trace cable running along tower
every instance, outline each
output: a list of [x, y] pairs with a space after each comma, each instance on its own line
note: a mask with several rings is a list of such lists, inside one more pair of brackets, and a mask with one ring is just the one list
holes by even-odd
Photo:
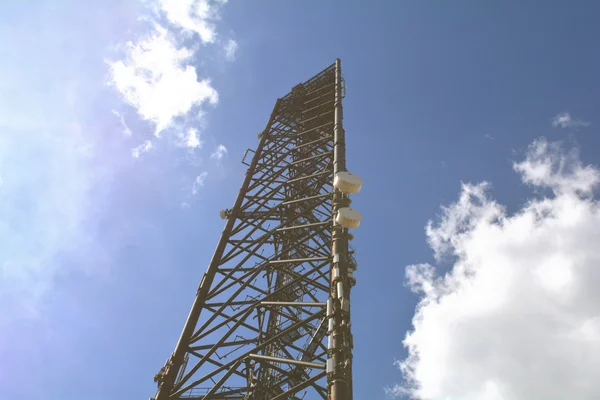
[[247, 150], [243, 162], [249, 167], [233, 208], [220, 211], [226, 223], [215, 252], [199, 286], [190, 312], [174, 351], [155, 378], [159, 388], [153, 400], [182, 399], [231, 399], [250, 400], [317, 399], [352, 400], [352, 339], [350, 319], [350, 291], [355, 282], [353, 274], [357, 267], [348, 229], [358, 227], [361, 215], [351, 208], [349, 194], [360, 192], [362, 180], [346, 171], [345, 135], [342, 123], [342, 98], [346, 95], [339, 58], [335, 63], [304, 83], [296, 85], [290, 93], [277, 101], [265, 130], [259, 136], [257, 150]]

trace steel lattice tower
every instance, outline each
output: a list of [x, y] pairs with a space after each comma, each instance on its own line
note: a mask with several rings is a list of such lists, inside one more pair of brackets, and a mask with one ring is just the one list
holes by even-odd
[[[350, 326], [350, 289], [355, 283], [353, 272], [357, 267], [348, 229], [359, 225], [360, 214], [350, 208], [349, 194], [360, 190], [360, 178], [346, 172], [345, 137], [342, 121], [342, 100], [345, 89], [339, 58], [335, 63], [304, 83], [296, 86], [285, 97], [278, 99], [265, 130], [260, 134], [257, 150], [247, 150], [243, 162], [249, 167], [237, 198], [231, 210], [221, 210], [221, 216], [227, 221], [214, 254], [198, 288], [194, 302], [174, 352], [154, 379], [159, 385], [154, 400], [179, 399], [330, 399], [341, 400], [352, 399], [352, 353], [353, 343]], [[249, 151], [253, 153], [251, 163], [245, 161]]]

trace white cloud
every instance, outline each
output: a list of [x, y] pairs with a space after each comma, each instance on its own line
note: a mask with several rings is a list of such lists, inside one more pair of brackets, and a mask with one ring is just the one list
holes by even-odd
[[217, 148], [215, 152], [211, 153], [211, 155], [210, 157], [214, 159], [221, 160], [228, 152], [227, 148], [224, 145], [220, 144]]
[[175, 117], [185, 115], [194, 107], [206, 102], [213, 104], [218, 103], [218, 93], [211, 85], [210, 79], [203, 79], [199, 80], [195, 69], [191, 63], [192, 51], [184, 47], [178, 48], [173, 41], [169, 38], [167, 30], [159, 25], [155, 25], [153, 32], [146, 38], [137, 43], [129, 42], [125, 45], [127, 55], [125, 60], [121, 60], [109, 63], [114, 87], [120, 92], [125, 100], [137, 109], [141, 117], [156, 124], [155, 135], [159, 135], [161, 131], [169, 127]]
[[204, 186], [204, 182], [208, 174], [207, 172], [202, 172], [201, 174], [197, 176], [193, 184], [192, 188], [192, 192], [194, 195], [198, 192], [199, 188], [200, 188]]
[[185, 140], [185, 146], [189, 148], [194, 149], [202, 147], [203, 143], [200, 139], [197, 130], [193, 128], [190, 128], [187, 133]]
[[231, 39], [229, 39], [224, 48], [226, 59], [230, 61], [234, 61], [235, 59], [236, 52], [238, 48], [238, 44], [235, 40]]
[[487, 133], [483, 136], [487, 139], [495, 141], [496, 139], [496, 137], [490, 134]]
[[228, 1], [226, 0], [215, 1], [203, 0], [159, 0], [159, 5], [161, 10], [166, 16], [170, 22], [184, 30], [197, 33], [202, 41], [206, 43], [211, 43], [215, 41], [216, 33], [215, 21], [219, 19], [219, 15], [220, 7]]
[[600, 174], [598, 170], [591, 166], [583, 166], [579, 158], [579, 155], [576, 149], [566, 152], [561, 149], [559, 143], [550, 143], [541, 139], [535, 141], [530, 147], [526, 158], [523, 162], [514, 164], [514, 169], [520, 173], [524, 182], [534, 186], [551, 188], [557, 194], [563, 193], [576, 192], [583, 194], [591, 194], [592, 190], [600, 179]]
[[554, 195], [533, 199], [512, 216], [488, 195], [486, 183], [477, 185], [463, 184], [459, 201], [443, 209], [440, 222], [427, 225], [427, 238], [438, 259], [448, 256], [453, 258], [453, 267], [441, 277], [430, 264], [410, 265], [406, 271], [408, 283], [421, 296], [413, 320], [413, 329], [404, 340], [410, 356], [398, 363], [408, 383], [388, 389], [390, 395], [409, 394], [416, 399], [439, 400], [499, 400], [566, 399], [590, 400], [600, 398], [600, 383], [595, 377], [600, 364], [600, 291], [596, 290], [600, 277], [600, 254], [597, 249], [600, 241], [600, 202], [590, 196], [600, 181], [600, 171], [581, 163], [574, 152], [565, 152], [556, 144], [540, 139], [532, 144], [524, 161], [513, 165], [525, 184], [552, 188]]
[[132, 131], [131, 130], [127, 124], [124, 118], [124, 116], [117, 111], [116, 110], [112, 110], [112, 113], [119, 118], [121, 126], [123, 129], [123, 134], [127, 136], [131, 136], [132, 135]]
[[552, 120], [552, 124], [554, 127], [569, 128], [582, 127], [586, 127], [590, 125], [590, 122], [583, 121], [578, 119], [573, 119], [568, 112], [563, 112], [556, 115]]
[[145, 142], [136, 147], [136, 148], [132, 149], [132, 157], [137, 158], [139, 158], [142, 154], [147, 152], [151, 150], [154, 146], [152, 142], [153, 141], [147, 140]]

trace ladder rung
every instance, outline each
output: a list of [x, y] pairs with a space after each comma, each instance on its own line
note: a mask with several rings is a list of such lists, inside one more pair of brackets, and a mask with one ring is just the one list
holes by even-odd
[[328, 122], [316, 127], [308, 129], [309, 130], [304, 130], [298, 133], [289, 133], [273, 136], [278, 138], [281, 137], [294, 137], [294, 138], [305, 134], [310, 133], [316, 130], [321, 129], [329, 125], [333, 125], [333, 121], [329, 122]]
[[333, 103], [336, 101], [334, 100], [328, 100], [328, 101], [321, 103], [316, 106], [312, 107], [309, 109], [303, 111], [303, 113], [306, 113], [314, 110], [318, 108], [328, 104]]
[[[310, 95], [335, 85], [335, 83], [331, 83], [331, 84], [326, 85], [319, 88], [306, 93], [305, 92], [305, 96], [310, 96]], [[309, 102], [312, 101], [311, 99]]]
[[323, 222], [313, 223], [301, 225], [290, 226], [288, 227], [278, 228], [277, 231], [284, 231], [289, 230], [306, 228], [310, 227], [326, 225], [331, 223], [331, 221], [325, 221]]
[[[308, 119], [302, 121], [300, 122], [305, 123], [313, 120], [324, 116], [333, 112], [334, 111], [333, 109], [328, 111], [327, 111], [323, 113]], [[306, 132], [303, 132], [299, 134], [303, 134]]]
[[273, 264], [292, 263], [299, 263], [315, 261], [325, 261], [330, 259], [330, 257], [317, 257], [313, 258], [303, 258], [295, 259], [277, 260], [273, 260], [269, 261], [269, 264]]
[[333, 194], [331, 192], [325, 194], [308, 197], [299, 199], [292, 200], [281, 203], [281, 205], [287, 205], [303, 201], [316, 199], [325, 197], [330, 196]]
[[320, 369], [326, 369], [325, 364], [320, 364], [292, 359], [287, 359], [275, 357], [261, 355], [255, 354], [249, 354], [248, 357], [254, 359], [267, 361], [287, 364], [291, 364], [303, 366], [311, 368]]
[[261, 305], [278, 306], [286, 306], [307, 307], [322, 307], [326, 306], [326, 303], [322, 302], [286, 302], [268, 301], [264, 301], [260, 303]]
[[332, 151], [328, 151], [323, 153], [322, 153], [309, 157], [291, 162], [290, 165], [294, 165], [311, 160], [316, 158], [323, 157], [329, 155], [330, 155], [334, 152]]
[[306, 176], [303, 176], [286, 181], [285, 184], [288, 184], [303, 180], [312, 178], [318, 176], [326, 174], [329, 174], [333, 172], [332, 170], [327, 170], [322, 172]]
[[313, 144], [323, 141], [328, 141], [333, 139], [333, 135], [329, 133], [326, 133], [326, 136], [324, 136], [319, 139], [297, 146], [292, 149], [292, 151], [294, 151]]

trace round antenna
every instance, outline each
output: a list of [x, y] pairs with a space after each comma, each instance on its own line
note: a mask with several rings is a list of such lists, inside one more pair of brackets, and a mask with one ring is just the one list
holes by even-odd
[[334, 178], [334, 187], [339, 190], [343, 193], [348, 194], [352, 194], [360, 192], [363, 182], [363, 180], [358, 176], [346, 171], [342, 171], [337, 173]]
[[222, 209], [221, 209], [219, 213], [220, 217], [222, 220], [226, 220], [228, 216], [228, 211], [230, 210]]
[[353, 209], [345, 207], [340, 209], [339, 210], [336, 217], [336, 222], [345, 228], [349, 229], [353, 228], [357, 228], [360, 224], [362, 216], [359, 212]]

